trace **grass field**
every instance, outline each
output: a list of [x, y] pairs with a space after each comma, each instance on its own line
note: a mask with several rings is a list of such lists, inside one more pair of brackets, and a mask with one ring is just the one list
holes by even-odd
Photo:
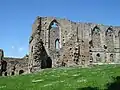
[[[120, 65], [100, 65], [102, 66], [97, 66], [90, 68], [82, 68], [76, 67], [66, 68], [50, 69], [46, 69], [41, 71], [37, 73], [24, 75], [18, 76], [12, 76], [4, 77], [0, 77], [0, 90], [97, 90], [97, 88], [99, 88], [100, 90], [104, 90], [106, 87], [107, 89], [106, 85], [107, 83], [111, 83], [113, 81], [112, 77], [115, 77], [120, 76]], [[88, 88], [86, 89], [83, 87], [90, 87], [93, 89]], [[96, 88], [94, 87], [98, 87]], [[113, 90], [115, 90], [114, 88]]]

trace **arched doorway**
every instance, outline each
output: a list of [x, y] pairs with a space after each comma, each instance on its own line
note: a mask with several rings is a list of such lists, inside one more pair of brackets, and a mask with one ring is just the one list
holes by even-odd
[[50, 68], [52, 68], [52, 61], [50, 57], [48, 57], [46, 61], [44, 60], [41, 61], [41, 69]]

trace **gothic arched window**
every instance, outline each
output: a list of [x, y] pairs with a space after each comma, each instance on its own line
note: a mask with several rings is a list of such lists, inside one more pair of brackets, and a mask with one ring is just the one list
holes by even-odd
[[58, 26], [56, 22], [55, 22], [53, 22], [51, 26], [53, 28], [59, 27]]
[[100, 29], [96, 26], [95, 26], [92, 31], [92, 37], [93, 47], [96, 48], [100, 47], [101, 45], [100, 33]]
[[110, 26], [106, 31], [105, 33], [106, 39], [106, 44], [107, 46], [109, 52], [110, 50], [110, 52], [114, 50], [114, 46], [113, 35], [114, 35], [113, 30]]
[[49, 29], [56, 28], [60, 28], [58, 26], [58, 22], [55, 20], [53, 20], [50, 24]]
[[58, 50], [59, 50], [59, 39], [56, 39], [55, 42], [55, 49]]
[[[59, 47], [58, 46], [59, 45], [59, 40], [60, 40], [60, 29], [59, 29], [59, 23], [57, 22], [57, 20], [54, 19], [50, 24], [49, 26], [49, 34], [48, 34], [48, 48], [50, 48], [51, 50], [54, 50], [54, 49], [59, 49]], [[54, 44], [54, 43], [56, 43]], [[58, 40], [57, 39], [58, 39]], [[57, 40], [57, 41], [56, 40]], [[58, 45], [57, 45], [58, 44]]]

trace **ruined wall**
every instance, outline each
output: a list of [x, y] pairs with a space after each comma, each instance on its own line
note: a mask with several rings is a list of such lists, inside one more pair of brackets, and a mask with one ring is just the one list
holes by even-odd
[[22, 58], [18, 58], [4, 57], [4, 52], [1, 48], [0, 51], [0, 59], [1, 57], [0, 62], [0, 76], [7, 76], [16, 75], [23, 74], [24, 72], [24, 74], [28, 73], [28, 55], [26, 55], [26, 56]]
[[[41, 52], [40, 51], [38, 43], [39, 39], [40, 40], [43, 42], [42, 47], [44, 47], [44, 51], [47, 53], [44, 53], [44, 58], [40, 52], [39, 54], [35, 57], [39, 57], [38, 60], [38, 61], [42, 62], [40, 61], [44, 60], [46, 64], [47, 62], [47, 58], [50, 57], [52, 61], [52, 67], [63, 66], [85, 65], [89, 65], [91, 63], [97, 63], [101, 62], [104, 63], [119, 62], [120, 54], [120, 27], [105, 26], [101, 24], [86, 23], [74, 22], [71, 21], [66, 19], [62, 19], [54, 17], [37, 17], [33, 25], [32, 30], [32, 34], [30, 38], [29, 47], [29, 66], [32, 67], [35, 65], [36, 65], [35, 62], [36, 60], [34, 56], [35, 51]], [[37, 43], [37, 46], [38, 44], [37, 48], [35, 48]]]
[[14, 74], [15, 75], [19, 75], [21, 70], [22, 71], [23, 71], [24, 74], [28, 73], [28, 59], [26, 58], [16, 58], [4, 57], [4, 59], [7, 63], [7, 72], [6, 70], [7, 74], [7, 75], [11, 76], [12, 74], [13, 72]]

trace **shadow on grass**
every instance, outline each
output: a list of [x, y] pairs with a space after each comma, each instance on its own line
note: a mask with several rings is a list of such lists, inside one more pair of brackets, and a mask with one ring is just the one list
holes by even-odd
[[120, 76], [117, 76], [115, 79], [113, 76], [113, 82], [111, 83], [109, 83], [105, 86], [108, 88], [104, 90], [120, 90]]
[[[118, 77], [113, 77], [113, 82], [109, 83], [108, 83], [104, 86], [106, 86], [106, 89], [103, 90], [120, 90], [120, 76], [116, 76]], [[97, 87], [85, 87], [83, 88], [78, 88], [75, 90], [101, 90]]]
[[83, 88], [77, 88], [77, 90], [100, 90], [96, 87], [85, 87]]

